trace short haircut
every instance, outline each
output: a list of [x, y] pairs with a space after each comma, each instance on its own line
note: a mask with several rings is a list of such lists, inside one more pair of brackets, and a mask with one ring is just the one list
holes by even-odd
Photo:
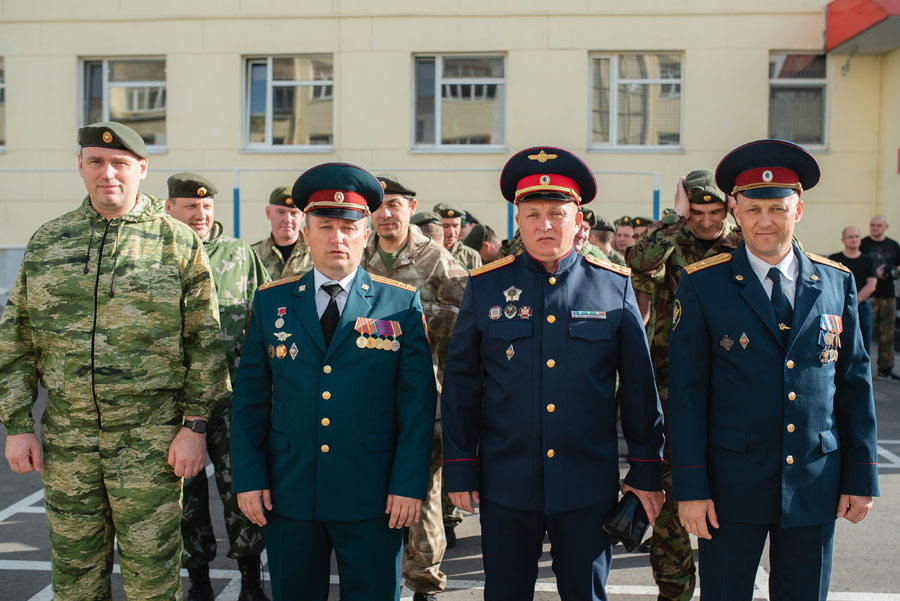
[[614, 233], [607, 230], [595, 229], [591, 230], [591, 234], [595, 235], [598, 241], [604, 244], [611, 241]]

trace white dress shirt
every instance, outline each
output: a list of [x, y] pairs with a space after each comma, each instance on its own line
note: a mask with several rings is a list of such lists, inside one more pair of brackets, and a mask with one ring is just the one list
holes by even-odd
[[782, 288], [785, 296], [793, 308], [796, 289], [796, 282], [799, 275], [799, 265], [794, 255], [793, 246], [790, 251], [780, 262], [773, 266], [762, 259], [753, 254], [749, 249], [745, 247], [750, 265], [762, 284], [766, 292], [767, 296], [771, 299], [773, 283], [768, 277], [769, 268], [776, 267], [782, 274]]
[[341, 314], [347, 301], [350, 289], [356, 274], [356, 270], [338, 282], [329, 278], [314, 268], [314, 282], [316, 289], [315, 298], [318, 317], [321, 318], [330, 300], [331, 296], [321, 286], [325, 284], [332, 284], [336, 283], [340, 285], [342, 289], [336, 297], [336, 301], [339, 313]]

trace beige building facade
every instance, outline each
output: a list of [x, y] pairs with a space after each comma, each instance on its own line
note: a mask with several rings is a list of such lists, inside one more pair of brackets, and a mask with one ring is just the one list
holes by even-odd
[[0, 0], [0, 246], [22, 245], [41, 223], [78, 205], [85, 192], [75, 170], [76, 128], [90, 121], [114, 118], [131, 124], [146, 138], [152, 153], [144, 192], [165, 196], [165, 178], [179, 169], [203, 170], [218, 186], [217, 219], [252, 243], [269, 233], [263, 210], [271, 188], [291, 183], [303, 169], [325, 161], [346, 161], [395, 176], [418, 192], [421, 207], [452, 200], [506, 236], [509, 210], [499, 193], [499, 171], [511, 152], [532, 145], [556, 145], [580, 154], [597, 173], [600, 194], [591, 207], [603, 217], [648, 216], [670, 205], [676, 179], [691, 169], [714, 166], [727, 151], [742, 143], [764, 137], [787, 137], [811, 148], [823, 168], [822, 182], [808, 194], [799, 236], [810, 250], [837, 251], [841, 228], [852, 223], [864, 230], [872, 213], [883, 213], [900, 231], [900, 110], [900, 48], [872, 52], [846, 44], [836, 53], [825, 52], [827, 2], [823, 0], [650, 0], [636, 4], [598, 0], [452, 0], [217, 1], [130, 3]]

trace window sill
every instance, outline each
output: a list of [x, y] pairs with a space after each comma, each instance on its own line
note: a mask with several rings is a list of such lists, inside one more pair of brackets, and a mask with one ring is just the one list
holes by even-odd
[[624, 154], [683, 154], [687, 151], [681, 146], [648, 146], [644, 147], [636, 146], [588, 146], [586, 152], [590, 153], [607, 154], [623, 153]]
[[493, 145], [438, 145], [434, 146], [414, 146], [409, 150], [410, 154], [505, 154], [509, 152], [507, 146]]
[[335, 150], [333, 145], [323, 145], [319, 146], [274, 146], [244, 147], [239, 151], [243, 154], [333, 154]]

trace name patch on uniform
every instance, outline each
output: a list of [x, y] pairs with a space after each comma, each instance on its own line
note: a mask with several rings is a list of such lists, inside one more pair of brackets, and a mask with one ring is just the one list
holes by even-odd
[[598, 319], [602, 320], [607, 318], [607, 313], [602, 311], [592, 311], [579, 310], [575, 311], [571, 311], [571, 319]]

